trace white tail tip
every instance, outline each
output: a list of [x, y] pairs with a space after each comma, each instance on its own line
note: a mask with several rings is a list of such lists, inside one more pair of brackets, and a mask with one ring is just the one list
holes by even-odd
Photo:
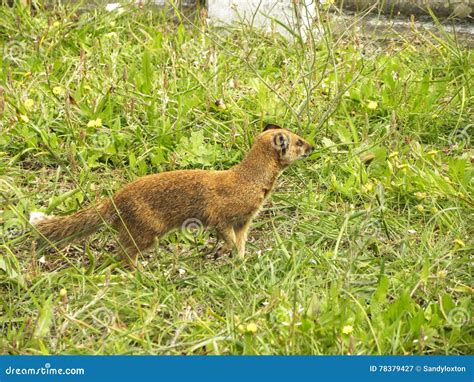
[[46, 219], [47, 217], [47, 215], [42, 212], [31, 212], [29, 220], [30, 224], [35, 224], [42, 220]]

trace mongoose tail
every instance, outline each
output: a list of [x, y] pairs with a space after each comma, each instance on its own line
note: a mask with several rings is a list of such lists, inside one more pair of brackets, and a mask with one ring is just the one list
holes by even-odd
[[40, 219], [32, 220], [32, 223], [40, 235], [42, 239], [55, 243], [63, 242], [82, 237], [86, 237], [95, 232], [106, 222], [110, 221], [114, 211], [113, 203], [108, 199], [104, 199], [97, 204], [81, 210], [69, 216], [46, 216]]

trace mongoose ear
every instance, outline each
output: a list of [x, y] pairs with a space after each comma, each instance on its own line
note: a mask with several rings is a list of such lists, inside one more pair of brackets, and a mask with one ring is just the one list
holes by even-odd
[[277, 125], [272, 124], [268, 124], [264, 127], [263, 131], [266, 131], [272, 129], [281, 129], [283, 128]]
[[285, 154], [285, 153], [289, 146], [290, 141], [288, 135], [283, 133], [278, 133], [273, 136], [273, 143], [275, 148], [282, 153]]

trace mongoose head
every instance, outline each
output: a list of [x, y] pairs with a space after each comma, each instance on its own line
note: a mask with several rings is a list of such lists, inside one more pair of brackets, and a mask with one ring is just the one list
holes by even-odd
[[314, 147], [304, 139], [288, 130], [276, 125], [270, 124], [265, 126], [264, 131], [258, 136], [257, 140], [268, 146], [274, 153], [277, 159], [277, 162], [284, 168], [296, 160], [304, 158], [310, 155], [313, 151]]

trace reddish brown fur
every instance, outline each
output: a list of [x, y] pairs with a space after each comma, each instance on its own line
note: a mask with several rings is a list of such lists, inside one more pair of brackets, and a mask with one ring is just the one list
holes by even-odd
[[214, 228], [224, 243], [222, 251], [227, 251], [235, 247], [239, 258], [243, 258], [248, 230], [252, 220], [259, 211], [268, 196], [279, 173], [293, 161], [309, 155], [313, 148], [310, 144], [291, 132], [270, 124], [256, 139], [251, 149], [242, 162], [228, 170], [222, 171], [184, 170], [161, 173], [142, 177], [122, 188], [110, 199], [66, 217], [53, 217], [37, 222], [36, 227], [45, 238], [55, 242], [74, 236], [85, 236], [97, 230], [103, 222], [108, 222], [118, 231], [120, 243], [126, 257], [134, 262], [138, 253], [152, 246], [155, 238], [183, 225], [189, 219], [200, 222], [205, 227]]

